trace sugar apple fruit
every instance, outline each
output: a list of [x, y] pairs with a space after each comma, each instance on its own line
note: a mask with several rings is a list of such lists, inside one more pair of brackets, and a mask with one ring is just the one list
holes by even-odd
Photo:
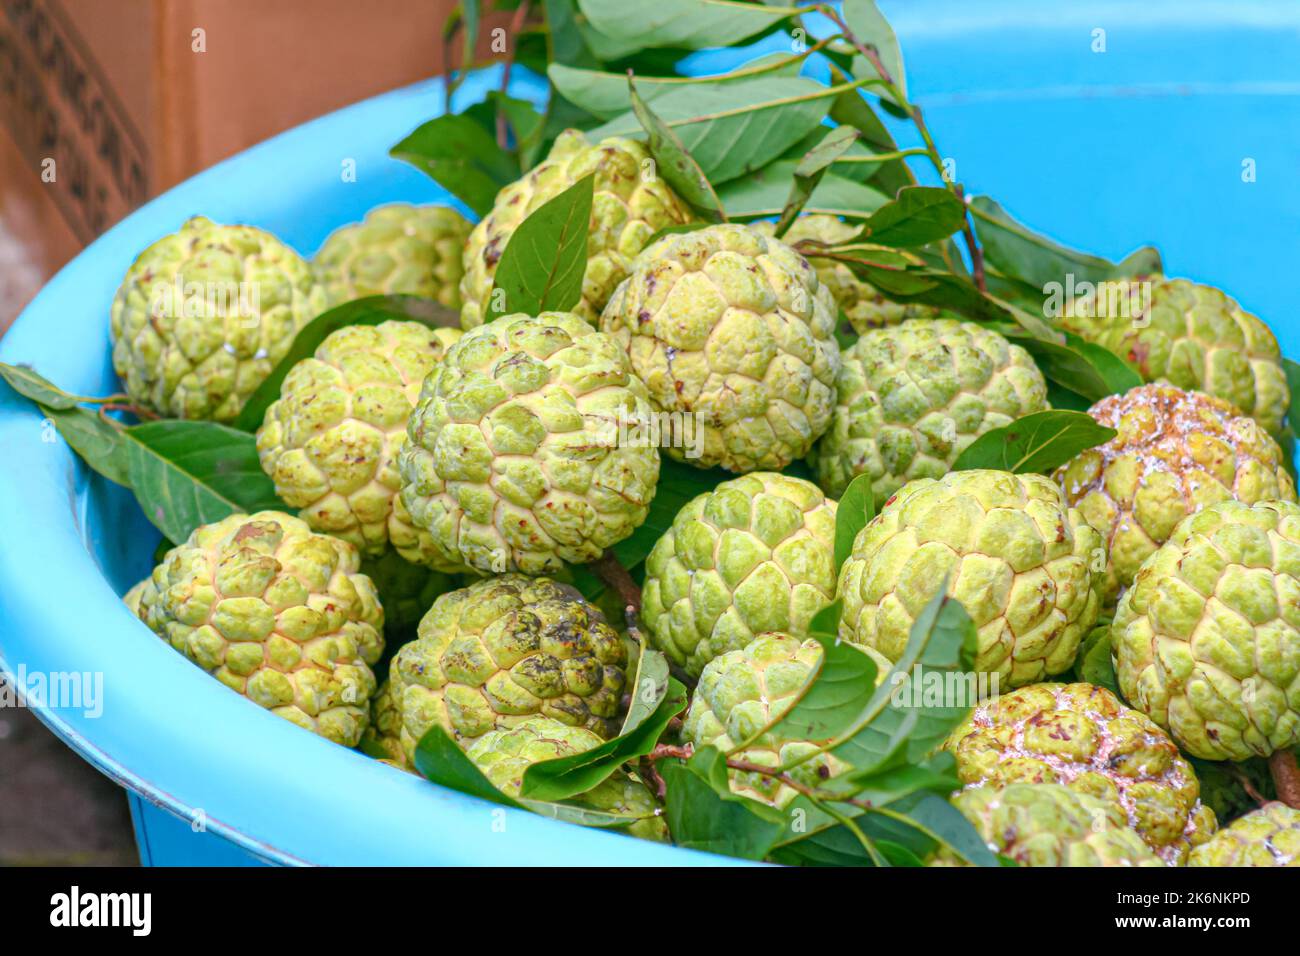
[[[490, 731], [472, 743], [466, 753], [493, 785], [511, 798], [519, 798], [524, 773], [531, 764], [578, 754], [598, 746], [604, 742], [600, 736], [582, 727], [574, 727], [547, 717], [530, 717], [509, 728]], [[668, 840], [667, 826], [651, 793], [641, 781], [624, 771], [618, 771], [595, 787], [567, 801], [578, 806], [626, 817], [631, 821], [625, 831], [641, 838], [663, 842]]]
[[[682, 728], [682, 740], [697, 747], [711, 746], [726, 754], [750, 740], [748, 746], [731, 756], [758, 766], [789, 767], [789, 775], [799, 783], [815, 788], [849, 766], [831, 753], [817, 753], [819, 742], [793, 739], [769, 731], [751, 741], [752, 737], [792, 706], [822, 657], [822, 648], [814, 639], [801, 640], [788, 634], [765, 633], [738, 650], [730, 650], [714, 658], [703, 668]], [[732, 769], [728, 773], [732, 792], [783, 808], [795, 798], [797, 791], [774, 776]], [[892, 665], [872, 649], [860, 647], [877, 665], [877, 684], [884, 680]]]
[[804, 456], [830, 423], [840, 359], [834, 336], [836, 312], [832, 298], [808, 262], [784, 244], [744, 225], [724, 224], [664, 237], [640, 255], [629, 278], [618, 287], [601, 317], [601, 328], [615, 337], [628, 352], [634, 372], [645, 382], [655, 408], [663, 414], [668, 454], [704, 469], [718, 465], [730, 471], [777, 470]]
[[459, 310], [461, 304], [459, 287], [463, 272], [462, 259], [471, 224], [453, 208], [434, 205], [415, 206], [405, 203], [395, 203], [372, 208], [361, 222], [342, 226], [330, 235], [312, 261], [319, 280], [333, 305], [372, 295], [403, 293], [428, 297], [449, 308]]
[[882, 501], [913, 478], [937, 478], [947, 473], [960, 454], [983, 433], [1008, 425], [1024, 415], [1048, 409], [1045, 379], [1026, 351], [983, 325], [950, 319], [910, 319], [890, 328], [868, 331], [842, 353], [842, 366], [837, 380], [838, 398], [830, 428], [814, 447], [814, 463], [819, 482], [828, 495], [838, 498], [857, 474], [869, 474], [876, 501]]
[[261, 468], [274, 480], [277, 494], [316, 530], [347, 540], [371, 557], [379, 557], [391, 544], [408, 560], [454, 571], [458, 564], [443, 560], [428, 533], [416, 527], [398, 497], [401, 485], [396, 458], [406, 439], [407, 423], [424, 380], [461, 333], [451, 329], [433, 329], [417, 322], [387, 321], [376, 326], [344, 326], [325, 338], [312, 356], [295, 364], [283, 381], [279, 399], [269, 406], [256, 437]]
[[978, 629], [977, 670], [994, 674], [1004, 689], [1041, 680], [1071, 667], [1082, 638], [1088, 634], [1098, 617], [1105, 553], [1101, 537], [1073, 508], [1068, 508], [1057, 485], [1043, 475], [974, 470], [911, 481], [885, 503], [878, 514], [858, 534], [838, 578], [837, 595], [845, 600], [839, 635], [849, 641], [870, 645], [893, 661], [903, 653], [914, 620], [947, 579], [948, 593], [962, 604]]
[[1300, 867], [1300, 811], [1274, 801], [1242, 817], [1218, 832], [1211, 840], [1193, 850], [1188, 861], [1188, 866], [1199, 867]]
[[[933, 318], [943, 314], [939, 308], [918, 303], [899, 303], [887, 298], [871, 284], [855, 276], [847, 264], [808, 252], [805, 256], [814, 267], [820, 280], [830, 291], [835, 301], [857, 334], [865, 334], [868, 330], [897, 324], [909, 318]], [[791, 246], [805, 240], [829, 246], [850, 242], [860, 231], [860, 227], [845, 222], [836, 217], [822, 214], [808, 214], [797, 217], [781, 239]], [[896, 258], [900, 254], [899, 250], [860, 242], [854, 244], [855, 250], [881, 250]], [[754, 228], [768, 236], [774, 236], [776, 223], [765, 221], [752, 224]]]
[[1131, 588], [1121, 597], [1111, 629], [1119, 686], [1129, 702], [1167, 729], [1188, 754], [1210, 760], [1243, 760], [1300, 744], [1300, 505], [1277, 501], [1252, 504], [1225, 500], [1183, 520], [1165, 543], [1141, 565]]
[[742, 648], [761, 632], [778, 630], [805, 639], [812, 616], [834, 599], [836, 576], [834, 548], [836, 506], [811, 482], [770, 472], [758, 472], [724, 482], [686, 503], [647, 557], [643, 593], [642, 619], [653, 645], [694, 678], [718, 654]]
[[431, 532], [434, 549], [448, 562], [462, 562], [485, 572], [555, 573], [567, 563], [584, 564], [629, 535], [645, 520], [658, 478], [660, 459], [656, 444], [646, 434], [651, 413], [646, 394], [616, 342], [570, 313], [547, 312], [538, 317], [508, 315], [466, 334], [427, 378], [408, 426], [409, 441], [400, 450], [402, 498], [416, 525]]
[[408, 760], [413, 759], [415, 745], [435, 723], [464, 744], [494, 729], [509, 728], [534, 715], [549, 716], [571, 726], [585, 727], [605, 739], [616, 734], [628, 659], [625, 643], [599, 612], [572, 587], [547, 579], [510, 574], [484, 580], [440, 596], [419, 624], [418, 637], [398, 650], [390, 667], [391, 692], [401, 715], [400, 742]]
[[997, 787], [1017, 783], [1059, 783], [1075, 791], [1118, 803], [1124, 810], [1126, 821], [1165, 862], [1183, 863], [1191, 847], [1207, 841], [1218, 825], [1213, 812], [1200, 801], [1200, 786], [1194, 771], [1168, 736], [1145, 715], [1122, 704], [1109, 690], [1088, 684], [1034, 684], [978, 704], [966, 720], [953, 731], [945, 747], [956, 756], [958, 776], [966, 787]]
[[138, 593], [137, 617], [175, 648], [226, 685], [274, 713], [342, 745], [355, 747], [365, 730], [376, 679], [371, 669], [383, 651], [383, 613], [370, 579], [360, 572], [358, 550], [340, 539], [314, 533], [303, 520], [279, 512], [265, 511], [251, 515], [236, 514], [195, 530], [186, 542], [170, 550]]
[[[1012, 784], [1005, 787], [990, 787], [964, 791], [954, 796], [952, 803], [968, 819], [992, 851], [1027, 867], [1091, 867], [1124, 866], [1160, 867], [1164, 865], [1126, 824], [1123, 811], [1116, 803], [1052, 784]], [[929, 865], [961, 865], [952, 850], [942, 850]]]
[[385, 763], [408, 772], [415, 772], [402, 745], [400, 734], [402, 723], [401, 711], [392, 691], [392, 682], [386, 679], [378, 688], [370, 703], [370, 720], [362, 736], [360, 746], [363, 751]]
[[289, 349], [298, 331], [329, 304], [307, 261], [269, 233], [253, 227], [218, 225], [201, 216], [187, 220], [180, 231], [162, 238], [143, 251], [128, 270], [111, 306], [110, 321], [114, 368], [132, 399], [166, 417], [232, 422], [243, 405]]
[[[592, 146], [578, 130], [566, 130], [556, 140], [547, 158], [522, 178], [499, 191], [492, 210], [473, 228], [464, 252], [464, 275], [459, 286], [463, 300], [462, 325], [466, 330], [482, 324], [487, 317], [496, 269], [513, 233], [529, 215], [589, 174], [594, 174], [593, 199], [588, 236], [588, 254], [581, 300], [572, 311], [594, 325], [615, 288], [628, 274], [631, 262], [660, 230], [689, 222], [693, 218], [689, 208], [654, 171], [653, 161], [643, 144], [624, 138], [607, 138]], [[500, 311], [511, 311], [511, 303], [502, 302]]]
[[1209, 504], [1231, 498], [1250, 503], [1272, 499], [1296, 500], [1295, 484], [1283, 464], [1282, 450], [1260, 425], [1220, 399], [1165, 384], [1147, 384], [1101, 400], [1088, 411], [1100, 424], [1116, 429], [1120, 434], [1105, 444], [1085, 450], [1054, 473], [1068, 500], [1106, 538], [1109, 557], [1104, 596], [1113, 605], [1121, 590], [1128, 587], [1142, 562], [1168, 539], [1178, 521]]
[[1145, 382], [1166, 381], [1185, 390], [1198, 390], [1223, 399], [1257, 420], [1273, 435], [1278, 436], [1291, 398], [1277, 340], [1267, 326], [1220, 290], [1186, 280], [1156, 277], [1119, 283], [1103, 283], [1094, 300], [1076, 303], [1059, 322], [1064, 328], [1115, 353], [1140, 374]]

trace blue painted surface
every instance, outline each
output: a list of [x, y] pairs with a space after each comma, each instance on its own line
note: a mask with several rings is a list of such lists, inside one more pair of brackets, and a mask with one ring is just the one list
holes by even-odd
[[[1288, 354], [1300, 356], [1300, 330], [1291, 315], [1290, 271], [1300, 244], [1300, 191], [1291, 184], [1300, 153], [1300, 4], [1150, 0], [1146, 2], [887, 0], [882, 5], [902, 36], [912, 94], [969, 190], [991, 194], [1026, 223], [1087, 250], [1117, 257], [1148, 241], [1160, 245], [1169, 272], [1219, 284], [1271, 323]], [[128, 493], [88, 474], [27, 404], [0, 385], [0, 444], [8, 457], [0, 479], [0, 664], [7, 672], [103, 674], [104, 710], [97, 718], [74, 708], [37, 708], [40, 718], [100, 769], [152, 801], [132, 800], [143, 860], [154, 863], [302, 862], [329, 864], [505, 863], [546, 865], [590, 863], [685, 864], [725, 861], [507, 811], [432, 786], [310, 735], [260, 710], [188, 665], [131, 617], [117, 596], [148, 571], [157, 536]], [[107, 306], [136, 252], [195, 213], [266, 227], [309, 255], [331, 230], [386, 200], [434, 201], [446, 198], [425, 176], [385, 156], [388, 146], [442, 107], [440, 88], [428, 82], [339, 111], [245, 152], [156, 199], [110, 231], [55, 277], [0, 344], [0, 360], [30, 363], [70, 390], [101, 395], [115, 388], [107, 348]], [[467, 84], [466, 100], [481, 96], [496, 78], [488, 74]], [[1258, 183], [1241, 182], [1241, 161], [1257, 161]], [[1107, 53], [1090, 52], [1094, 28], [1106, 29]], [[698, 70], [726, 68], [728, 59], [699, 55]], [[344, 184], [339, 170], [354, 159], [359, 181]], [[522, 74], [512, 93], [537, 95]], [[196, 834], [188, 821], [201, 811], [207, 832]]]

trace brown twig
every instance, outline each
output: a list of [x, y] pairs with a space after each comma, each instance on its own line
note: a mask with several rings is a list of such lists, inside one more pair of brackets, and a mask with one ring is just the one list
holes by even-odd
[[[512, 17], [509, 26], [511, 41], [505, 57], [500, 89], [503, 98], [508, 95], [508, 90], [519, 37], [529, 10], [529, 0], [521, 0]], [[498, 146], [503, 150], [508, 149], [508, 130], [505, 112], [499, 103], [496, 118], [496, 134]]]
[[[828, 6], [820, 10], [836, 24], [847, 41], [868, 60], [893, 97], [894, 101], [905, 109], [921, 137], [927, 155], [948, 189], [966, 206], [964, 191], [960, 184], [949, 182], [946, 177], [942, 158], [924, 120], [920, 107], [910, 103], [905, 97], [881, 59], [876, 49], [857, 38], [837, 10]], [[986, 290], [985, 273], [982, 250], [976, 240], [969, 213], [965, 212], [962, 233], [971, 259], [973, 279], [981, 292]]]
[[1284, 748], [1275, 752], [1269, 759], [1269, 768], [1277, 791], [1278, 799], [1291, 808], [1300, 809], [1300, 769], [1297, 765], [1296, 755], [1292, 750]]
[[127, 402], [105, 402], [99, 406], [98, 413], [100, 418], [107, 423], [119, 427], [123, 424], [107, 417], [107, 413], [113, 411], [125, 411], [134, 415], [142, 421], [160, 420], [162, 416], [148, 408]]
[[1247, 774], [1235, 765], [1229, 765], [1229, 771], [1250, 798], [1260, 805], [1263, 805], [1269, 802], [1259, 791]]
[[638, 774], [647, 786], [656, 797], [659, 802], [663, 802], [666, 798], [666, 783], [658, 772], [654, 762], [649, 756], [643, 756], [639, 762], [638, 769]]
[[589, 568], [604, 584], [612, 589], [619, 596], [627, 614], [629, 628], [634, 628], [640, 611], [642, 598], [640, 590], [627, 571], [618, 560], [611, 549], [606, 549], [600, 558], [588, 564]]

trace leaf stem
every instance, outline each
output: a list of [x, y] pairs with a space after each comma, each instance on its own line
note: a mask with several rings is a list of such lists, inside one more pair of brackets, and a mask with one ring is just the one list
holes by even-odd
[[[506, 52], [500, 86], [500, 91], [503, 101], [507, 95], [518, 42], [517, 38], [523, 30], [524, 22], [529, 12], [530, 0], [521, 0], [512, 17], [509, 26], [510, 34], [513, 41]], [[497, 144], [504, 152], [508, 147], [508, 126], [504, 110], [504, 104], [498, 104], [496, 119], [496, 132]]]
[[1292, 750], [1284, 748], [1269, 756], [1269, 768], [1277, 790], [1278, 799], [1293, 809], [1300, 809], [1300, 769], [1297, 765], [1296, 755]]

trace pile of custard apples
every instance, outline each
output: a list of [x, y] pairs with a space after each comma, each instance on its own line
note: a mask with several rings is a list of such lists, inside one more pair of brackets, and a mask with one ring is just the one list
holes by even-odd
[[[1048, 475], [951, 468], [979, 436], [1049, 407], [1047, 381], [1029, 352], [992, 328], [931, 307], [896, 304], [840, 264], [796, 252], [800, 237], [832, 242], [854, 230], [830, 215], [805, 215], [779, 240], [771, 223], [703, 225], [668, 184], [639, 174], [648, 155], [640, 142], [569, 132], [473, 226], [451, 208], [391, 204], [336, 232], [310, 262], [264, 230], [194, 218], [144, 251], [127, 273], [111, 309], [112, 361], [133, 401], [164, 416], [230, 422], [318, 313], [359, 296], [411, 292], [459, 312], [459, 328], [396, 320], [339, 328], [288, 372], [256, 435], [258, 457], [285, 510], [229, 515], [171, 548], [126, 599], [141, 621], [185, 657], [252, 702], [311, 731], [411, 773], [422, 736], [439, 726], [498, 789], [515, 797], [528, 765], [586, 751], [619, 734], [632, 692], [638, 648], [621, 613], [584, 599], [572, 576], [644, 526], [667, 459], [727, 474], [677, 511], [638, 570], [641, 632], [691, 686], [689, 707], [663, 741], [679, 747], [713, 745], [748, 766], [780, 766], [806, 754], [794, 777], [817, 786], [845, 769], [835, 756], [767, 728], [795, 700], [823, 654], [809, 623], [832, 600], [844, 602], [839, 635], [889, 672], [925, 605], [945, 584], [978, 631], [976, 669], [997, 678], [1000, 695], [981, 701], [946, 742], [963, 785], [951, 800], [995, 852], [1026, 865], [1300, 865], [1300, 813], [1276, 802], [1219, 822], [1192, 761], [1236, 766], [1300, 745], [1300, 504], [1278, 440], [1290, 397], [1275, 336], [1220, 290], [1155, 276], [1145, 322], [1079, 321], [1068, 330], [1115, 352], [1148, 383], [1098, 402], [1089, 413], [1116, 434]], [[572, 311], [489, 315], [494, 275], [513, 233], [531, 212], [590, 174], [594, 184], [585, 281]], [[630, 765], [572, 803], [623, 818], [622, 833], [672, 841], [654, 781]], [[258, 289], [254, 317], [221, 307], [184, 315], [156, 309], [155, 287], [198, 274]], [[838, 567], [835, 554], [836, 502], [859, 475], [868, 481], [878, 508]], [[1112, 648], [1120, 694], [1076, 679], [1080, 650], [1100, 629]], [[781, 778], [733, 768], [731, 789], [780, 810], [796, 793]], [[666, 423], [658, 442], [629, 440], [621, 428], [653, 419]]]

